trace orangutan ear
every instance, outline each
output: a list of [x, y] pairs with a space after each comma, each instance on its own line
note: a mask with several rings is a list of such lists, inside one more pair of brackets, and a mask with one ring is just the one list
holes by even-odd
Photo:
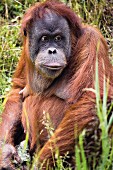
[[27, 36], [27, 30], [25, 28], [23, 31], [24, 36]]

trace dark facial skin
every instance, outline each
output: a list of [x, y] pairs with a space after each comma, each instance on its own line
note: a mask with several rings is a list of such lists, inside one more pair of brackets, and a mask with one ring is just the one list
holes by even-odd
[[[33, 87], [35, 90], [43, 91], [43, 90], [48, 88], [48, 86], [52, 83], [54, 79], [60, 75], [63, 70], [67, 65], [67, 62], [70, 56], [71, 49], [70, 30], [67, 21], [62, 17], [52, 12], [48, 11], [47, 12], [42, 19], [39, 19], [32, 24], [32, 28], [29, 32], [29, 40], [30, 58], [33, 63], [34, 63], [35, 67], [34, 79], [35, 79], [34, 83], [35, 88]], [[38, 78], [37, 76], [37, 72], [40, 74]], [[39, 86], [44, 86], [41, 90]]]

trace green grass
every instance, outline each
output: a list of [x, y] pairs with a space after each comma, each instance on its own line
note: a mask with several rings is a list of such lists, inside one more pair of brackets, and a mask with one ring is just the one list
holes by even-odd
[[10, 89], [12, 77], [12, 75], [16, 66], [17, 62], [21, 52], [21, 44], [19, 38], [19, 33], [20, 25], [17, 20], [16, 23], [13, 23], [13, 21], [9, 22], [3, 19], [2, 18], [3, 25], [1, 26], [0, 33], [0, 112], [2, 109], [2, 104], [3, 100], [5, 97], [7, 93]]
[[[104, 95], [103, 97], [103, 101], [101, 101], [99, 87], [99, 82], [98, 71], [99, 73], [98, 66], [98, 59], [96, 62], [96, 73], [95, 77], [96, 81], [95, 82], [96, 98], [97, 114], [100, 121], [101, 136], [102, 146], [102, 152], [100, 164], [98, 168], [96, 169], [106, 169], [106, 170], [112, 167], [113, 168], [112, 160], [109, 159], [111, 155], [113, 159], [113, 142], [110, 140], [109, 135], [109, 128], [112, 123], [113, 125], [113, 113], [111, 116], [109, 120], [110, 121], [106, 121], [108, 120], [108, 116], [107, 103], [108, 86], [107, 82], [106, 84], [106, 79], [104, 76], [103, 91]], [[97, 52], [98, 54], [98, 51]]]
[[[0, 113], [3, 109], [3, 102], [7, 94], [11, 87], [11, 82], [14, 71], [21, 52], [21, 47], [22, 45], [20, 33], [20, 21], [24, 12], [31, 4], [30, 0], [21, 1], [15, 0], [11, 0], [3, 1], [0, 2], [0, 15], [1, 13], [0, 20]], [[112, 62], [113, 53], [113, 49], [112, 24], [111, 12], [112, 6], [112, 1], [98, 0], [84, 0], [86, 1], [80, 0], [72, 0], [68, 3], [76, 12], [82, 19], [84, 23], [88, 23], [88, 24], [96, 26], [100, 28], [109, 45], [109, 56]], [[107, 111], [107, 90], [108, 90], [106, 82], [103, 83], [104, 89], [103, 103], [100, 99], [98, 83], [98, 61], [97, 61], [95, 77], [96, 77], [96, 81], [95, 86], [96, 92], [97, 114], [99, 118], [100, 122], [100, 126], [102, 133], [101, 132], [102, 150], [102, 154], [100, 159], [100, 163], [98, 167], [94, 166], [94, 170], [109, 170], [113, 169], [113, 162], [112, 164], [113, 156], [113, 138], [111, 141], [108, 135], [108, 130], [113, 121], [113, 115], [107, 123], [107, 118], [112, 107]], [[84, 130], [79, 139], [79, 144], [76, 148], [76, 155], [75, 155], [77, 166], [77, 170], [88, 170], [87, 161], [84, 152], [83, 141], [84, 143]], [[66, 158], [62, 159], [58, 156], [57, 164], [56, 170], [64, 170], [62, 162]], [[47, 123], [47, 128], [51, 136], [52, 131], [52, 127]], [[28, 136], [26, 136], [26, 143], [28, 140]], [[61, 0], [66, 3], [66, 0]], [[57, 155], [58, 155], [58, 151], [56, 149]], [[66, 169], [70, 170], [70, 167]], [[32, 3], [37, 1], [35, 0]]]

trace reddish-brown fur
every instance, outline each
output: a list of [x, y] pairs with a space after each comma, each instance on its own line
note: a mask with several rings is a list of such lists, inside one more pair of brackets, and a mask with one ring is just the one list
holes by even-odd
[[[99, 31], [89, 26], [83, 26], [80, 22], [77, 16], [67, 7], [63, 4], [50, 1], [41, 4], [37, 4], [29, 9], [29, 10], [25, 15], [23, 19], [22, 26], [21, 30], [22, 32], [29, 28], [29, 24], [32, 20], [43, 16], [44, 9], [47, 7], [52, 10], [58, 13], [68, 20], [71, 31], [72, 41], [72, 49], [71, 58], [68, 66], [66, 71], [62, 77], [56, 82], [54, 86], [49, 89], [43, 94], [29, 93], [29, 96], [23, 100], [21, 95], [19, 95], [19, 91], [23, 89], [26, 85], [30, 87], [30, 82], [32, 79], [33, 66], [29, 57], [28, 38], [24, 35], [23, 51], [17, 68], [13, 80], [13, 85], [11, 93], [9, 95], [4, 111], [2, 115], [2, 121], [0, 129], [0, 140], [3, 141], [5, 137], [5, 142], [15, 146], [23, 139], [19, 137], [23, 132], [20, 126], [21, 121], [24, 128], [24, 133], [29, 130], [29, 136], [30, 150], [36, 152], [39, 156], [39, 164], [45, 160], [50, 162], [48, 163], [53, 166], [52, 153], [55, 154], [55, 148], [58, 147], [60, 152], [60, 155], [64, 155], [68, 150], [70, 155], [73, 155], [74, 151], [74, 147], [79, 134], [81, 133], [83, 129], [90, 129], [90, 134], [97, 128], [98, 122], [95, 105], [95, 95], [92, 91], [87, 91], [86, 88], [94, 88], [95, 74], [95, 68], [96, 58], [98, 58], [99, 75], [100, 95], [103, 96], [103, 84], [104, 74], [109, 81], [108, 102], [112, 100], [113, 94], [113, 69], [109, 61], [108, 56], [108, 52], [107, 45], [103, 37]], [[52, 124], [54, 128], [54, 133], [50, 138], [48, 137], [47, 128], [45, 127], [43, 122], [44, 118], [44, 113], [49, 113]], [[26, 124], [26, 119], [30, 120], [29, 121], [29, 129]], [[79, 35], [79, 27], [82, 31], [82, 35]], [[35, 148], [39, 148], [40, 146], [40, 151]], [[20, 134], [16, 134], [16, 132], [20, 132]], [[47, 162], [45, 162], [44, 167], [45, 167]], [[15, 140], [15, 133], [16, 137], [17, 140]], [[76, 37], [74, 36], [76, 31]], [[99, 46], [99, 49], [96, 47]]]

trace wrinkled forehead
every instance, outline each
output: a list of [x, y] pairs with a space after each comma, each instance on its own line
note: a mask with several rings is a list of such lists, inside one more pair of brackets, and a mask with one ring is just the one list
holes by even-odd
[[51, 32], [55, 32], [53, 31], [60, 29], [58, 30], [63, 31], [69, 33], [69, 27], [68, 23], [66, 19], [59, 15], [54, 12], [50, 11], [49, 11], [45, 13], [43, 17], [39, 19], [34, 21], [33, 24], [33, 30], [36, 32], [40, 30], [40, 31], [43, 30], [47, 30]]

